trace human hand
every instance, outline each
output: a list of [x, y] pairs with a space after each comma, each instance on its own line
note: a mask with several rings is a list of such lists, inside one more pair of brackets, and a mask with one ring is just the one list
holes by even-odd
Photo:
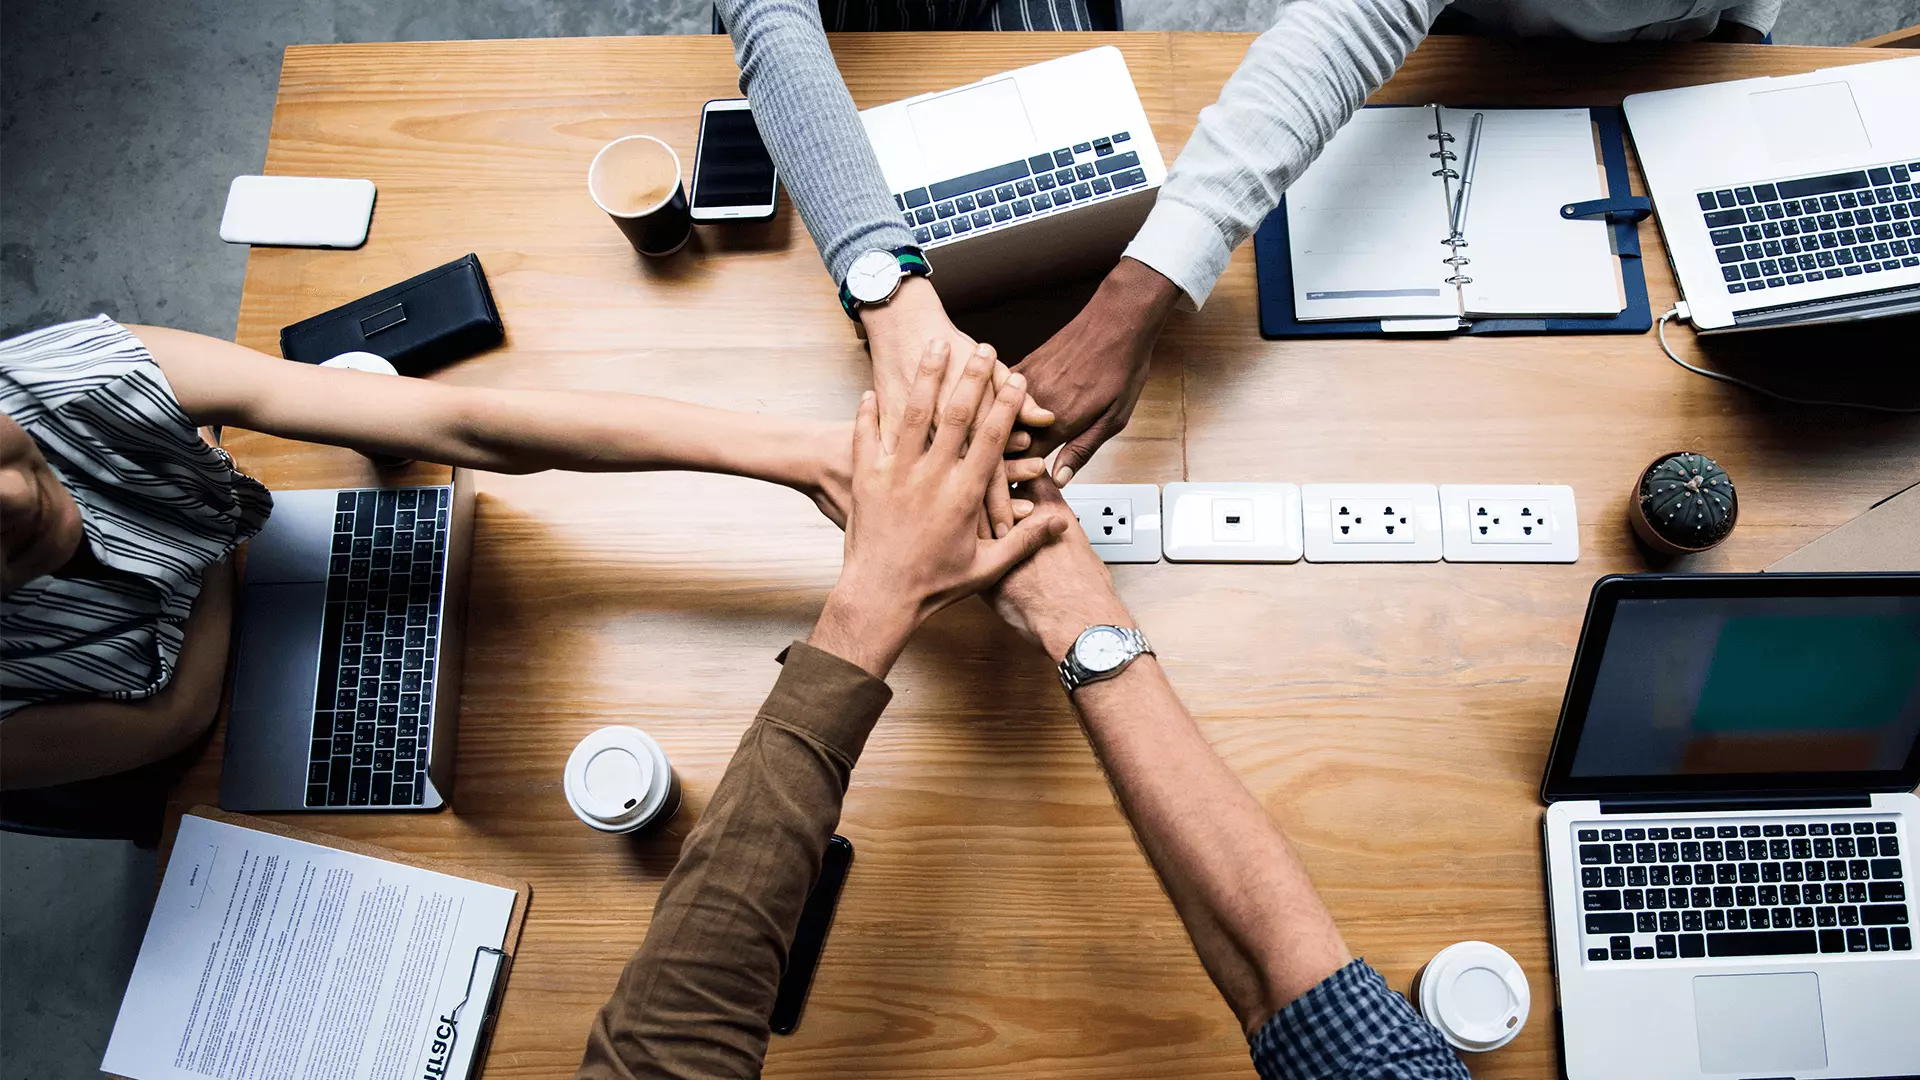
[[[888, 303], [860, 310], [862, 322], [867, 332], [883, 437], [891, 440], [897, 430], [928, 342], [943, 341], [956, 361], [949, 366], [938, 396], [938, 406], [945, 408], [965, 368], [959, 359], [973, 354], [978, 343], [952, 325], [931, 283], [921, 276], [908, 276]], [[1012, 512], [1007, 487], [1020, 481], [1002, 469], [999, 482], [988, 490], [985, 502], [991, 535], [1005, 535], [1017, 518]], [[1029, 396], [1022, 401], [1018, 423], [1029, 428], [1041, 428], [1052, 422], [1052, 416]], [[1033, 442], [1029, 431], [1016, 431], [1007, 447], [1014, 452], [1026, 451]], [[992, 392], [997, 393], [1005, 384], [1009, 369], [994, 357]]]
[[1042, 647], [1055, 662], [1063, 659], [1081, 632], [1094, 624], [1133, 626], [1132, 617], [1113, 590], [1109, 572], [1094, 550], [1053, 480], [1042, 476], [1022, 488], [1036, 507], [1027, 524], [1060, 522], [1058, 535], [1009, 572], [984, 595], [997, 613], [1015, 630]]
[[999, 466], [1026, 391], [1022, 377], [1007, 378], [976, 426], [992, 375], [993, 359], [978, 352], [970, 356], [944, 408], [938, 402], [951, 357], [947, 344], [936, 341], [927, 347], [892, 445], [882, 438], [877, 394], [864, 394], [855, 426], [851, 505], [842, 571], [810, 641], [883, 678], [914, 629], [934, 612], [989, 585], [1065, 527], [1058, 518], [1022, 521], [1000, 539], [982, 539], [975, 532], [981, 501]]
[[[853, 426], [845, 423], [821, 423], [806, 437], [801, 453], [805, 461], [798, 480], [789, 484], [809, 497], [823, 515], [842, 529], [846, 528], [853, 501]], [[1003, 461], [1008, 483], [1017, 485], [1045, 474], [1045, 461], [1038, 458], [1022, 458]], [[1011, 496], [1007, 503], [1013, 523], [1022, 520], [1032, 513], [1035, 504], [1024, 498]], [[995, 403], [996, 398], [983, 395], [981, 423], [986, 421], [985, 411]], [[1003, 493], [1008, 489], [1004, 482], [1001, 486]]]
[[1126, 427], [1149, 372], [1153, 346], [1180, 292], [1170, 280], [1138, 261], [1123, 257], [1079, 314], [1016, 367], [1028, 377], [1030, 394], [1053, 410], [1055, 419], [1030, 450], [1040, 457], [1060, 446], [1054, 477], [1058, 484], [1066, 485], [1104, 443]]

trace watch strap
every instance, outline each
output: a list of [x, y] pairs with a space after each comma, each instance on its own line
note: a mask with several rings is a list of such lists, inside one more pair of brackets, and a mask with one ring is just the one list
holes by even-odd
[[[893, 249], [890, 253], [894, 255], [902, 272], [902, 279], [908, 275], [931, 276], [931, 266], [925, 255], [919, 248], [911, 246]], [[840, 284], [838, 296], [843, 309], [850, 319], [858, 321], [858, 310], [866, 304], [853, 296], [845, 281]]]

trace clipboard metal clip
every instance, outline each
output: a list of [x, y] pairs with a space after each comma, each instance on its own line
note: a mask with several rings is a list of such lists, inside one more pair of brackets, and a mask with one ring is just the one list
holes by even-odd
[[483, 958], [492, 957], [492, 977], [481, 990], [481, 1011], [473, 1038], [476, 1044], [466, 1078], [476, 1077], [482, 1068], [500, 993], [504, 985], [506, 971], [511, 962], [511, 955], [503, 950], [487, 946], [479, 946], [475, 950], [464, 996], [444, 1017], [445, 1038], [436, 1058], [442, 1069], [455, 1060], [453, 1055], [458, 1043], [463, 1010], [475, 996], [475, 985]]

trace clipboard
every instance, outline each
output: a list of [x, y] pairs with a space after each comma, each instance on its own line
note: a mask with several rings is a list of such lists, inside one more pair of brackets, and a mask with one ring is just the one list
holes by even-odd
[[[1456, 334], [1571, 333], [1644, 333], [1651, 329], [1652, 319], [1638, 233], [1638, 222], [1651, 214], [1650, 199], [1632, 194], [1626, 159], [1624, 113], [1618, 106], [1590, 107], [1609, 198], [1562, 207], [1563, 218], [1598, 218], [1607, 222], [1614, 255], [1619, 259], [1626, 306], [1615, 316], [1477, 318], [1456, 329], [1420, 332], [1418, 336], [1449, 336]], [[1290, 241], [1285, 199], [1267, 217], [1254, 235], [1260, 329], [1263, 339], [1312, 338], [1354, 336], [1406, 336], [1407, 332], [1385, 330], [1380, 319], [1363, 320], [1301, 321], [1295, 317]]]
[[[513, 891], [515, 898], [499, 950], [483, 947], [474, 956], [469, 970], [467, 996], [453, 1012], [457, 1038], [473, 1038], [476, 1042], [472, 1066], [465, 1080], [477, 1080], [483, 1074], [493, 1029], [533, 892], [528, 882], [477, 871], [461, 865], [435, 859], [404, 854], [392, 849], [200, 804], [187, 811], [189, 815], [388, 862], [443, 874]], [[478, 1025], [462, 1031], [467, 1020], [477, 1015]]]

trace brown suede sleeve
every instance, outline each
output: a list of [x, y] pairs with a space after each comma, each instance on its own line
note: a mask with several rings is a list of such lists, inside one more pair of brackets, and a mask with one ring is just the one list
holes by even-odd
[[740, 745], [662, 888], [645, 941], [624, 970], [612, 997], [595, 1018], [578, 1076], [583, 1079], [758, 1077], [761, 1072], [778, 981], [803, 905], [820, 868], [826, 844], [836, 826], [852, 769], [891, 694], [886, 684], [846, 661], [798, 641], [782, 654], [783, 671]]

